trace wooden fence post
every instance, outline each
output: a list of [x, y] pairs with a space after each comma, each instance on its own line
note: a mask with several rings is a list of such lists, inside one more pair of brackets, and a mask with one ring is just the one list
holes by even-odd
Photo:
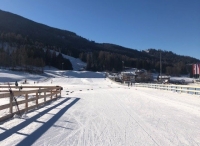
[[44, 103], [46, 103], [46, 90], [44, 93]]
[[28, 94], [26, 92], [25, 98], [26, 102], [25, 103], [25, 111], [28, 112]]
[[52, 91], [51, 89], [51, 94], [50, 98], [52, 101]]
[[56, 90], [56, 101], [57, 99], [57, 88]]
[[10, 114], [14, 113], [13, 112], [13, 98], [10, 94]]
[[36, 105], [38, 109], [38, 92], [36, 92]]

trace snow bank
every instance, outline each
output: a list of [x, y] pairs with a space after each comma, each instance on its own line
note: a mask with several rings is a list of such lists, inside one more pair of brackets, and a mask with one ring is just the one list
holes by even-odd
[[84, 71], [66, 71], [63, 75], [70, 77], [77, 78], [105, 78], [105, 73], [100, 72], [96, 72]]

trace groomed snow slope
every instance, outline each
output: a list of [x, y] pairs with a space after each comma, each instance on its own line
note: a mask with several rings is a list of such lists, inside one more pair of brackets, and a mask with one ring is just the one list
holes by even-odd
[[[153, 89], [130, 87], [125, 86], [114, 83], [108, 79], [100, 78], [69, 78], [64, 71], [61, 76], [53, 78], [53, 85], [60, 85], [64, 87], [62, 94], [62, 98], [44, 107], [28, 113], [25, 117], [21, 119], [15, 118], [0, 124], [0, 145], [6, 146], [17, 145], [35, 145], [33, 146], [44, 145], [73, 146], [107, 146], [111, 145], [116, 146], [144, 146], [157, 145], [161, 146], [170, 145], [200, 145], [200, 97], [195, 95], [181, 94], [168, 91], [162, 91]], [[39, 83], [42, 85], [50, 85], [50, 79], [45, 82]], [[92, 74], [95, 76], [96, 72]]]
[[[85, 68], [87, 64], [79, 59], [80, 58], [74, 58], [74, 57], [63, 54], [62, 55], [62, 56], [70, 61], [72, 65], [74, 71], [75, 70], [76, 71], [83, 70], [83, 68]], [[57, 55], [60, 53], [56, 51], [55, 50], [56, 54]], [[51, 52], [53, 52], [52, 49]], [[45, 50], [46, 52], [46, 49]]]

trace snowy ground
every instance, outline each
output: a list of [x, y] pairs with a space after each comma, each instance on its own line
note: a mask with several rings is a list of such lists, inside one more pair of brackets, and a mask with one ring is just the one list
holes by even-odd
[[[78, 58], [74, 58], [74, 57], [63, 54], [62, 55], [62, 56], [70, 61], [72, 65], [73, 69], [73, 70], [77, 71], [81, 70], [86, 67], [86, 63], [82, 61]], [[57, 55], [60, 53], [55, 51], [56, 52], [56, 56]], [[52, 49], [51, 52], [53, 52]]]
[[[17, 145], [32, 145], [36, 146], [41, 145], [78, 146], [128, 146], [157, 145], [161, 146], [170, 145], [178, 145], [182, 146], [187, 145], [200, 145], [200, 97], [195, 95], [182, 94], [166, 91], [144, 88], [129, 87], [114, 83], [108, 79], [104, 79], [104, 73], [79, 72], [60, 72], [55, 70], [46, 72], [55, 77], [39, 83], [41, 85], [48, 85], [53, 79], [53, 85], [59, 85], [63, 86], [62, 97], [58, 100], [44, 107], [28, 113], [22, 118], [14, 118], [0, 124], [0, 145], [6, 146]], [[43, 79], [38, 77], [38, 81]]]

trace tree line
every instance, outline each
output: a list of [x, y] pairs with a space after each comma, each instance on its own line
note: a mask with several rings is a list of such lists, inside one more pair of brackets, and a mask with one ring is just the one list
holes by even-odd
[[5, 43], [1, 42], [0, 49], [0, 67], [7, 68], [9, 68], [13, 70], [22, 70], [34, 73], [43, 73], [43, 68], [44, 70], [45, 65], [50, 67], [52, 66], [59, 69], [71, 70], [73, 69], [72, 66], [71, 62], [67, 59], [63, 57], [61, 53], [56, 53], [56, 51], [54, 51], [47, 49], [38, 48], [33, 46], [25, 45], [14, 45], [14, 46], [9, 43]]
[[[126, 68], [132, 68], [145, 69], [150, 72], [155, 71], [160, 72], [160, 60], [159, 56], [160, 54], [160, 50], [150, 49], [148, 53], [141, 51], [130, 50], [122, 49], [118, 46], [107, 44], [103, 44], [104, 49], [99, 48], [98, 44], [96, 49], [80, 49], [80, 44], [77, 45], [77, 48], [71, 44], [71, 46], [67, 47], [61, 47], [54, 45], [45, 44], [45, 43], [38, 40], [36, 41], [28, 36], [23, 36], [20, 34], [12, 33], [8, 33], [2, 32], [0, 35], [0, 40], [1, 44], [0, 49], [0, 55], [2, 56], [0, 59], [0, 66], [6, 67], [10, 67], [14, 70], [17, 66], [21, 66], [27, 70], [32, 70], [35, 68], [33, 66], [38, 67], [40, 71], [44, 70], [42, 68], [46, 65], [55, 67], [59, 69], [64, 69], [73, 70], [71, 62], [67, 59], [63, 58], [62, 53], [73, 57], [78, 58], [87, 63], [86, 70], [95, 71], [107, 71], [116, 72], [121, 71]], [[191, 73], [191, 68], [187, 65], [196, 62], [199, 60], [190, 57], [177, 55], [169, 51], [161, 51], [162, 55], [162, 73], [169, 75], [178, 75]], [[9, 44], [10, 48], [17, 48], [15, 49], [6, 49], [5, 43]], [[61, 53], [55, 53], [59, 51]]]
[[[155, 59], [147, 59], [147, 60], [136, 58], [132, 58], [125, 55], [118, 54], [116, 53], [112, 53], [104, 51], [98, 51], [100, 52], [95, 51], [97, 52], [81, 53], [80, 54], [79, 58], [85, 62], [87, 62], [87, 66], [86, 68], [87, 70], [96, 71], [110, 71], [115, 72], [123, 70], [127, 68], [134, 68], [141, 69], [145, 69], [150, 72], [155, 71], [160, 72], [160, 62], [159, 58]], [[173, 64], [163, 60], [162, 63], [162, 73], [164, 73], [168, 75], [177, 75], [186, 74], [190, 73], [190, 69], [188, 69], [186, 64], [183, 62], [177, 62]]]

